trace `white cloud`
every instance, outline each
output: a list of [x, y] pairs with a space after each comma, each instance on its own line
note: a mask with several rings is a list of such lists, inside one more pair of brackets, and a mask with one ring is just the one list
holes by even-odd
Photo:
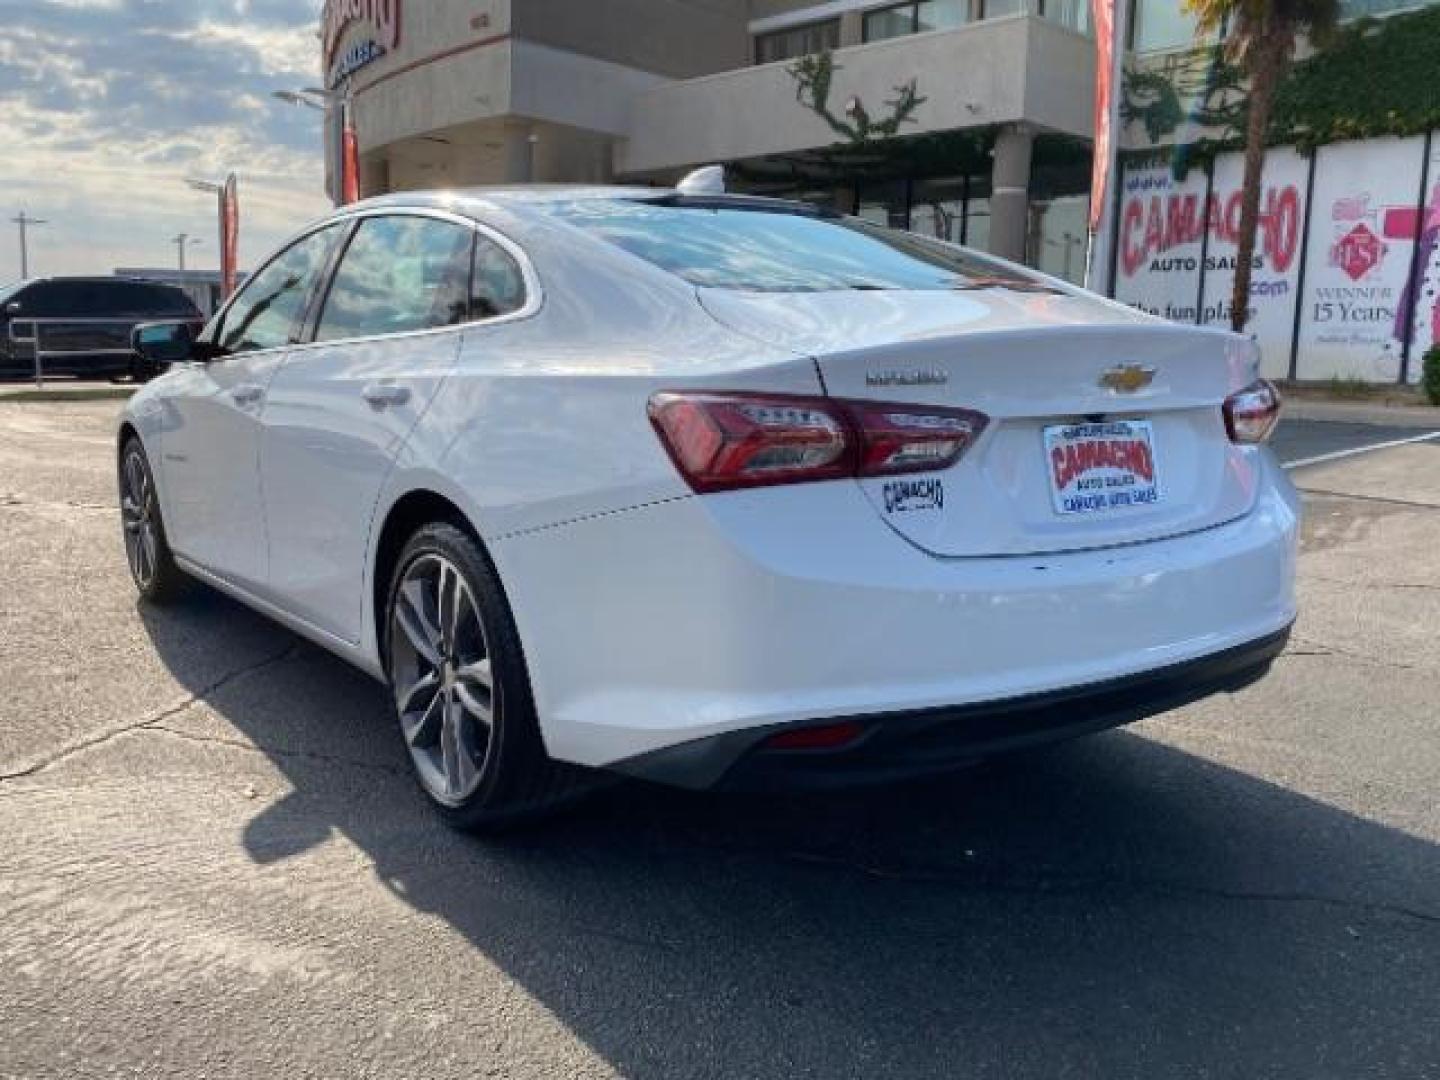
[[[270, 98], [271, 91], [313, 83], [319, 75], [314, 0], [43, 0], [0, 19], [0, 102], [11, 137], [0, 163], [0, 211], [9, 219], [21, 208], [50, 222], [32, 233], [32, 273], [104, 273], [118, 265], [171, 265], [175, 249], [166, 240], [181, 230], [206, 239], [189, 264], [215, 265], [214, 201], [184, 186], [185, 176], [217, 177], [235, 169], [242, 184], [242, 264], [253, 264], [281, 239], [326, 208], [318, 114], [284, 107]], [[0, 282], [18, 275], [18, 252], [12, 225], [0, 234]]]

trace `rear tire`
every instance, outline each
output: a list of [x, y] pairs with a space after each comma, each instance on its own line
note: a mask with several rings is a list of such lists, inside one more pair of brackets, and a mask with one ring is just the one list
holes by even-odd
[[579, 798], [590, 786], [591, 772], [549, 759], [542, 742], [523, 652], [509, 607], [495, 571], [473, 537], [451, 524], [436, 523], [421, 527], [404, 546], [392, 577], [385, 614], [384, 655], [395, 714], [421, 789], [450, 825], [466, 831], [496, 830], [544, 817]]
[[163, 606], [181, 597], [188, 589], [191, 581], [176, 564], [167, 540], [152, 471], [140, 439], [133, 436], [124, 443], [120, 454], [118, 479], [123, 539], [131, 576], [142, 599]]

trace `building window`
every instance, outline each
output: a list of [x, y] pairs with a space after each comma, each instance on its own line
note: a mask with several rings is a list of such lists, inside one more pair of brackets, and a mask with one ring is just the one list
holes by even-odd
[[1340, 17], [1342, 21], [1385, 14], [1399, 10], [1407, 10], [1430, 5], [1435, 0], [1340, 0]]
[[760, 35], [755, 38], [755, 55], [757, 65], [792, 59], [837, 48], [840, 40], [840, 19], [829, 19]]
[[1076, 284], [1083, 283], [1088, 237], [1088, 195], [1077, 194], [1033, 201], [1030, 208], [1031, 226], [1029, 233], [1028, 264], [1044, 272]]
[[863, 41], [870, 42], [889, 39], [915, 33], [915, 4], [912, 3], [865, 13], [863, 24]]
[[1040, 9], [1041, 16], [1077, 32], [1089, 36], [1091, 32], [1090, 23], [1090, 6], [1087, 0], [1041, 0]]
[[963, 25], [969, 21], [969, 0], [922, 0], [916, 7], [917, 32], [948, 29]]
[[1180, 0], [1134, 0], [1131, 24], [1131, 48], [1137, 52], [1161, 51], [1193, 46], [1196, 42], [1196, 18], [1182, 10]]
[[863, 40], [867, 42], [883, 40], [928, 31], [958, 27], [970, 21], [971, 0], [919, 0], [866, 12], [863, 24]]

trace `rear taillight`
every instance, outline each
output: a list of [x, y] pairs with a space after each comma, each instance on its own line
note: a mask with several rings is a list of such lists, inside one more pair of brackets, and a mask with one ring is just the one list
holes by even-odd
[[958, 461], [988, 423], [988, 417], [975, 411], [865, 402], [848, 402], [844, 404], [861, 439], [858, 475], [873, 476], [946, 469]]
[[1227, 398], [1222, 407], [1227, 433], [1232, 441], [1239, 444], [1258, 444], [1267, 440], [1278, 423], [1281, 409], [1281, 397], [1276, 387], [1267, 380], [1261, 379]]
[[853, 475], [853, 451], [842, 415], [825, 399], [705, 393], [663, 393], [652, 396], [649, 405], [650, 417], [678, 468], [696, 491], [707, 492], [750, 486], [835, 478]]
[[650, 398], [650, 418], [677, 467], [698, 493], [738, 488], [842, 478], [943, 470], [953, 465], [975, 441], [989, 420], [983, 414], [969, 410], [801, 396], [727, 392], [663, 392]]
[[857, 741], [864, 733], [864, 728], [856, 721], [840, 721], [829, 724], [786, 730], [770, 736], [761, 744], [764, 748], [773, 750], [804, 751], [833, 750], [847, 746]]

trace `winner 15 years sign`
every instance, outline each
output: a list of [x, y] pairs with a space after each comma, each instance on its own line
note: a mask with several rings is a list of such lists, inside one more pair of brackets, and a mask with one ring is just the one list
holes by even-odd
[[1335, 144], [1320, 148], [1317, 161], [1300, 332], [1298, 378], [1352, 377], [1373, 381], [1394, 381], [1399, 375], [1405, 335], [1406, 286], [1412, 265], [1417, 228], [1416, 197], [1420, 187], [1424, 139], [1418, 137]]

